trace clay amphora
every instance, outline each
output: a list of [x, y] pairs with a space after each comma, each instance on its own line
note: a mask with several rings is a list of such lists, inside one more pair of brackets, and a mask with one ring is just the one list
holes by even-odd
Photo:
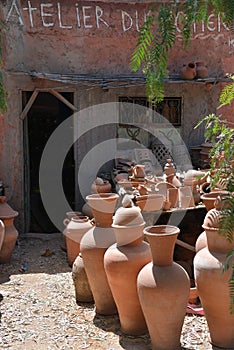
[[5, 232], [5, 227], [2, 220], [0, 220], [0, 251], [1, 249], [4, 238]]
[[[114, 218], [112, 227], [114, 228], [116, 239], [116, 243], [107, 249], [104, 258], [104, 263], [110, 287], [117, 306], [122, 331], [127, 334], [132, 335], [140, 335], [147, 332], [147, 328], [144, 316], [140, 304], [137, 292], [137, 276], [142, 267], [151, 261], [151, 254], [149, 244], [143, 241], [143, 229], [145, 224], [139, 208], [132, 206], [133, 207], [120, 208], [117, 210]], [[125, 211], [127, 220], [123, 217]], [[120, 216], [118, 216], [118, 211], [120, 211]], [[133, 219], [128, 221], [128, 218], [132, 218]], [[136, 216], [134, 220], [134, 215]]]
[[13, 210], [6, 202], [1, 202], [0, 205], [0, 219], [3, 223], [5, 227], [5, 233], [0, 252], [0, 263], [5, 263], [9, 262], [13, 253], [18, 236], [18, 232], [15, 227], [14, 224], [14, 218], [18, 216], [18, 212]]
[[76, 258], [72, 266], [72, 277], [74, 285], [76, 302], [84, 302], [86, 303], [93, 302], [93, 297], [91, 289], [88, 280], [86, 272], [84, 266], [83, 259], [81, 253], [79, 253], [79, 254]]
[[93, 227], [92, 223], [91, 222], [87, 216], [75, 216], [71, 218], [71, 219], [68, 223], [66, 229], [64, 230], [65, 240], [67, 252], [67, 257], [69, 265], [72, 266], [72, 265], [76, 258], [79, 254], [80, 250], [80, 243], [81, 239], [85, 233]]
[[[219, 200], [215, 204], [216, 208], [210, 210], [207, 214], [204, 220], [203, 227], [206, 233], [207, 242], [207, 246], [197, 252], [194, 259], [194, 274], [198, 292], [204, 311], [210, 333], [211, 344], [220, 349], [234, 349], [234, 314], [230, 314], [230, 292], [229, 283], [232, 273], [232, 267], [223, 273], [223, 269], [226, 261], [228, 251], [234, 248], [234, 239], [232, 242], [228, 241], [226, 237], [219, 234], [219, 228], [218, 228], [221, 215], [220, 210], [220, 206], [216, 205]], [[229, 265], [232, 266], [233, 258]]]
[[178, 227], [168, 225], [148, 226], [144, 229], [144, 233], [150, 245], [153, 261], [145, 266], [140, 272], [137, 279], [138, 293], [143, 312], [144, 313], [150, 336], [153, 350], [177, 350], [181, 349], [180, 341], [181, 333], [188, 302], [190, 289], [190, 279], [183, 267], [173, 261], [173, 255], [175, 243], [178, 235], [180, 231]]
[[190, 80], [194, 79], [196, 75], [196, 68], [194, 63], [192, 62], [191, 62], [186, 65], [184, 65], [180, 72], [180, 74], [183, 79]]
[[196, 77], [199, 78], [206, 78], [208, 75], [208, 69], [204, 62], [202, 61], [198, 61], [195, 63], [196, 67]]
[[85, 234], [81, 240], [80, 244], [80, 248], [85, 269], [94, 300], [97, 314], [106, 315], [112, 315], [117, 313], [117, 309], [109, 285], [104, 267], [104, 255], [108, 247], [116, 242], [114, 231], [115, 230], [111, 227], [113, 214], [115, 209], [116, 203], [119, 196], [113, 193], [107, 194], [94, 194], [87, 196], [88, 202], [92, 209], [96, 225]]

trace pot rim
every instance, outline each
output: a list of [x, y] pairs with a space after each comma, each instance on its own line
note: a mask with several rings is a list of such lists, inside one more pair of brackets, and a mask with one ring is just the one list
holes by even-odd
[[115, 228], [118, 229], [124, 229], [128, 228], [130, 229], [140, 227], [145, 226], [145, 222], [143, 222], [140, 224], [130, 226], [132, 225], [120, 225], [112, 224], [111, 227], [115, 229]]
[[[180, 233], [180, 229], [176, 226], [170, 225], [150, 225], [152, 226], [147, 226], [143, 231], [144, 234], [148, 236], [156, 236], [160, 237], [164, 236], [168, 235], [167, 236], [171, 235], [178, 234]], [[151, 230], [152, 228], [156, 229], [161, 230], [163, 229], [164, 231], [163, 233], [157, 232], [149, 232], [150, 228]]]

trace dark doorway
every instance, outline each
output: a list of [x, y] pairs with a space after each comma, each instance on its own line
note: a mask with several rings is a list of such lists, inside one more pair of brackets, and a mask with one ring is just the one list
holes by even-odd
[[[25, 196], [26, 232], [49, 233], [58, 232], [58, 230], [53, 224], [49, 218], [44, 208], [41, 198], [39, 184], [39, 169], [41, 157], [45, 146], [52, 133], [64, 120], [72, 115], [73, 111], [62, 102], [50, 93], [44, 92], [40, 92], [34, 102], [24, 121], [24, 134], [25, 184]], [[71, 208], [74, 208], [75, 196], [75, 171], [73, 146], [69, 151], [64, 162], [62, 175], [64, 192]], [[23, 109], [32, 95], [32, 92], [23, 92]], [[60, 94], [71, 103], [73, 103], [73, 93], [64, 92]], [[73, 122], [71, 117], [70, 137], [73, 138]]]

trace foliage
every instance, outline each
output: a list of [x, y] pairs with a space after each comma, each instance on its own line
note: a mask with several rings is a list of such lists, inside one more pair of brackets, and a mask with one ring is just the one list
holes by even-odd
[[[198, 127], [203, 123], [205, 123], [205, 135], [206, 141], [211, 142], [213, 145], [210, 151], [209, 156], [210, 160], [211, 188], [215, 187], [218, 185], [227, 190], [227, 194], [223, 197], [223, 203], [221, 211], [221, 218], [219, 226], [219, 234], [227, 238], [227, 240], [232, 241], [233, 239], [234, 223], [234, 129], [229, 126], [227, 121], [221, 119], [214, 114], [210, 114], [201, 120], [196, 127]], [[229, 281], [230, 293], [230, 311], [233, 315], [234, 313], [234, 248], [228, 253], [224, 271], [225, 271], [229, 268], [232, 262], [232, 274]], [[234, 83], [231, 83], [224, 88], [220, 96], [221, 107], [230, 103], [234, 100], [233, 90], [234, 88]]]
[[174, 1], [162, 4], [157, 7], [156, 3], [152, 6], [151, 11], [144, 24], [140, 29], [137, 43], [131, 59], [130, 65], [133, 72], [137, 72], [141, 67], [146, 79], [147, 97], [152, 103], [156, 103], [162, 101], [164, 96], [164, 80], [168, 75], [167, 68], [170, 49], [175, 46], [176, 38], [176, 30], [175, 25], [176, 17], [179, 16], [180, 22], [180, 29], [184, 44], [184, 49], [188, 48], [191, 37], [193, 23], [198, 23], [202, 21], [207, 22], [210, 10], [220, 15], [225, 23], [234, 30], [234, 0], [204, 0], [196, 1], [188, 0], [182, 1], [174, 0]]

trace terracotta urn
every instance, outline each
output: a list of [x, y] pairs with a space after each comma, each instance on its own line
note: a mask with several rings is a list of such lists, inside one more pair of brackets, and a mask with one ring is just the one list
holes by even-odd
[[2, 220], [0, 220], [0, 252], [1, 250], [2, 245], [4, 238], [5, 232], [5, 228], [4, 224]]
[[140, 208], [143, 212], [144, 211], [148, 212], [161, 210], [164, 204], [164, 199], [165, 199], [164, 195], [160, 194], [150, 194], [146, 195], [138, 196], [136, 198], [136, 203]]
[[104, 179], [98, 178], [97, 177], [93, 183], [92, 182], [91, 189], [93, 193], [107, 193], [111, 192], [111, 189], [112, 187], [109, 181]]
[[67, 257], [69, 265], [72, 266], [73, 263], [80, 252], [80, 243], [81, 239], [86, 232], [90, 230], [93, 226], [90, 220], [87, 216], [73, 216], [69, 222], [68, 223], [66, 228], [63, 233], [64, 233], [67, 252]]
[[80, 252], [79, 254], [76, 258], [72, 266], [72, 277], [75, 290], [75, 295], [76, 301], [77, 303], [82, 302], [86, 303], [93, 302], [93, 297], [91, 289], [89, 283], [87, 275], [85, 269], [82, 256]]
[[151, 261], [151, 254], [149, 244], [142, 240], [143, 236], [143, 231], [145, 223], [140, 211], [141, 210], [132, 203], [125, 207], [122, 207], [117, 210], [113, 220], [113, 226], [116, 238], [116, 243], [108, 248], [104, 257], [104, 263], [110, 287], [117, 306], [122, 331], [129, 335], [141, 335], [147, 332], [147, 328], [144, 316], [140, 304], [137, 292], [137, 276], [142, 267]]
[[94, 194], [87, 196], [88, 203], [92, 209], [96, 225], [91, 228], [82, 238], [80, 244], [80, 249], [82, 256], [85, 269], [94, 300], [97, 314], [106, 315], [112, 315], [117, 313], [116, 305], [109, 285], [104, 267], [104, 254], [109, 247], [116, 242], [114, 230], [111, 226], [112, 224], [112, 218], [114, 213], [117, 200], [119, 196], [113, 193], [103, 194]]
[[227, 191], [217, 191], [213, 192], [214, 191], [207, 193], [203, 193], [205, 194], [201, 195], [201, 199], [206, 208], [207, 212], [215, 207], [215, 201], [218, 196], [221, 196], [227, 194]]
[[[221, 209], [220, 198], [216, 200], [215, 207], [208, 212], [204, 220], [203, 227], [206, 233], [207, 245], [196, 253], [194, 260], [194, 272], [197, 289], [203, 307], [207, 322], [210, 334], [211, 342], [214, 347], [220, 349], [234, 349], [234, 314], [230, 314], [230, 290], [229, 281], [232, 275], [232, 267], [225, 271], [223, 270], [227, 257], [227, 253], [234, 248], [234, 240], [230, 241], [224, 236], [220, 235], [219, 230], [219, 223], [221, 216], [220, 207]], [[232, 266], [233, 258], [230, 262], [230, 267]]]
[[208, 69], [204, 62], [202, 61], [197, 61], [196, 63], [195, 61], [196, 69], [196, 77], [199, 78], [206, 78], [208, 75]]
[[132, 169], [132, 179], [138, 179], [145, 178], [146, 175], [145, 170], [145, 165], [140, 164], [136, 164]]
[[153, 261], [143, 267], [138, 276], [137, 282], [139, 298], [149, 331], [153, 350], [177, 350], [181, 349], [180, 338], [185, 315], [189, 298], [190, 286], [190, 279], [183, 267], [173, 261], [173, 253], [177, 237], [180, 231], [178, 227], [167, 225], [157, 225], [144, 228], [144, 233], [150, 245]]
[[186, 65], [187, 64], [183, 65], [183, 66], [180, 72], [180, 74], [183, 79], [190, 80], [194, 79], [196, 75], [196, 67], [194, 62], [190, 62]]
[[195, 244], [195, 251], [197, 252], [203, 248], [205, 248], [207, 245], [207, 240], [206, 233], [204, 230], [198, 237]]
[[0, 263], [5, 263], [9, 262], [12, 256], [18, 236], [18, 232], [15, 227], [14, 224], [14, 219], [18, 216], [18, 212], [14, 210], [13, 210], [5, 201], [0, 203], [0, 219], [3, 223], [5, 227], [5, 233], [0, 252]]

